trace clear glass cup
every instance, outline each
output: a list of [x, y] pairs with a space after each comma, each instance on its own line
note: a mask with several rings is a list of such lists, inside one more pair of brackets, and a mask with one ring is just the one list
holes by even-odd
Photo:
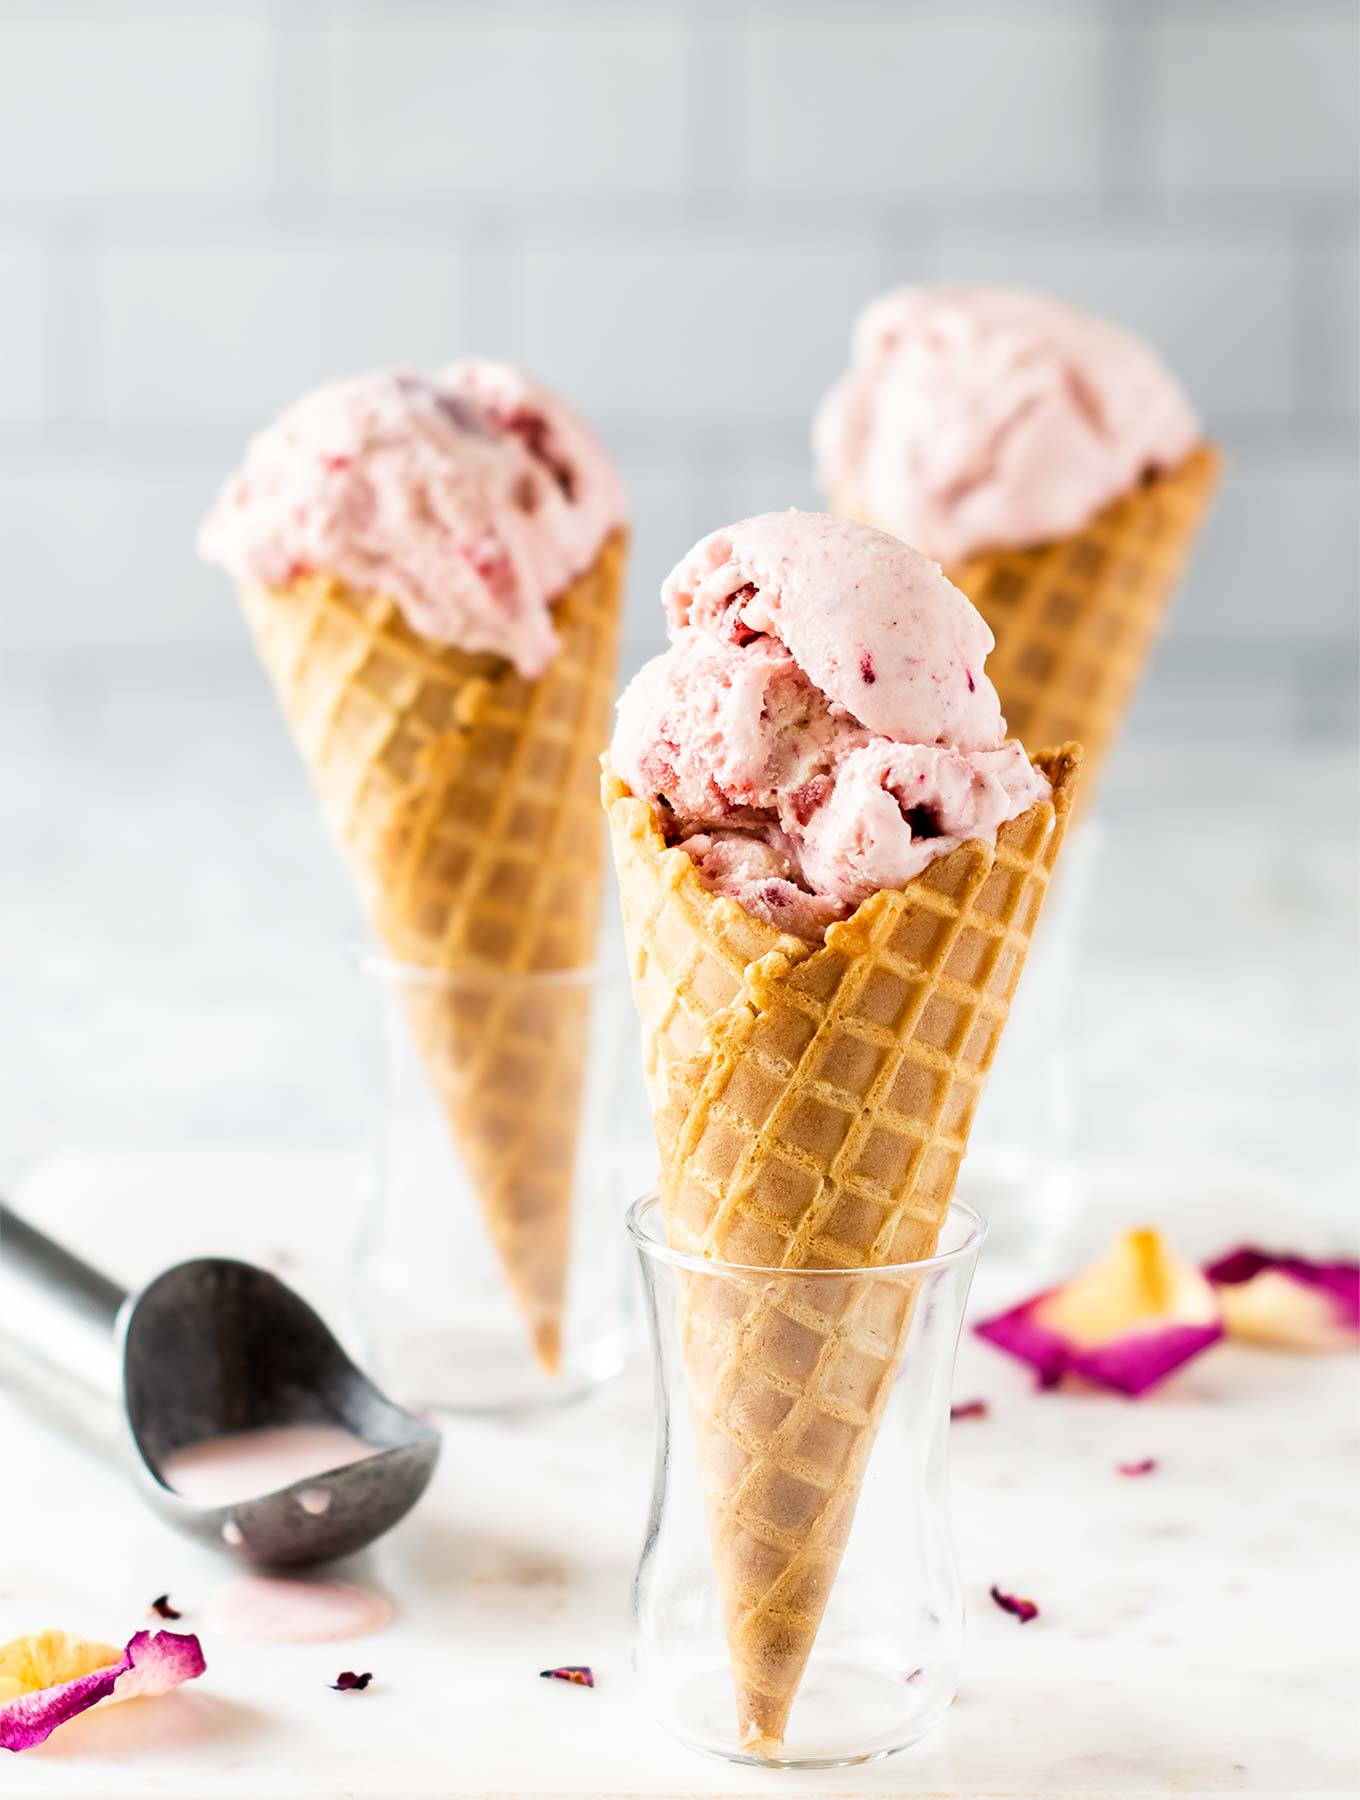
[[978, 1207], [990, 1221], [988, 1268], [994, 1272], [1003, 1263], [1046, 1271], [1058, 1256], [1079, 1205], [1076, 1139], [1081, 953], [1102, 837], [1098, 821], [1082, 820], [1067, 837], [972, 1128], [958, 1186], [959, 1197]]
[[[637, 1674], [661, 1725], [691, 1747], [757, 1766], [823, 1768], [869, 1761], [907, 1747], [939, 1720], [954, 1698], [963, 1635], [963, 1607], [947, 1509], [947, 1450], [953, 1363], [968, 1291], [987, 1226], [971, 1206], [955, 1202], [930, 1260], [864, 1271], [755, 1270], [673, 1252], [665, 1242], [660, 1202], [650, 1195], [633, 1205], [626, 1223], [642, 1269], [654, 1356], [658, 1415], [654, 1491], [634, 1593]], [[740, 1657], [753, 1685], [777, 1696], [797, 1684], [782, 1742], [757, 1755], [738, 1719], [755, 1717], [748, 1700], [739, 1707], [715, 1557], [721, 1557], [743, 1612]], [[861, 1373], [878, 1358], [871, 1401]], [[795, 1666], [815, 1630], [800, 1681]], [[864, 1470], [856, 1502], [851, 1469]]]
[[654, 1177], [655, 1159], [627, 971], [622, 962], [557, 973], [439, 973], [374, 959], [364, 965], [383, 1002], [385, 1079], [375, 1195], [356, 1258], [354, 1300], [358, 1326], [371, 1366], [385, 1386], [412, 1405], [489, 1413], [557, 1403], [578, 1397], [621, 1369], [629, 1350], [631, 1285], [617, 1221], [617, 1196]]

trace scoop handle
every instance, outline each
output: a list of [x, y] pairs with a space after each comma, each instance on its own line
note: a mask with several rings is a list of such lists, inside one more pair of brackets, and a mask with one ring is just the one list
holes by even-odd
[[126, 1295], [123, 1289], [61, 1245], [44, 1235], [0, 1200], [0, 1279], [34, 1287], [59, 1301], [84, 1322], [112, 1332]]
[[71, 1387], [108, 1401], [120, 1393], [120, 1373], [114, 1333], [126, 1295], [122, 1288], [49, 1237], [0, 1201], [0, 1350], [4, 1350], [3, 1370], [55, 1409], [68, 1412], [80, 1404]]

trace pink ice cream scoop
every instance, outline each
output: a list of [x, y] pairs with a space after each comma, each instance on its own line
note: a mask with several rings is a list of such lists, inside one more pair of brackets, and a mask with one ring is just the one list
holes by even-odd
[[852, 521], [792, 512], [759, 516], [706, 537], [674, 570], [662, 589], [672, 632], [671, 648], [642, 668], [621, 699], [610, 761], [635, 794], [653, 801], [669, 841], [687, 850], [707, 885], [782, 929], [813, 940], [879, 888], [900, 888], [940, 855], [969, 839], [994, 840], [997, 829], [1050, 791], [1017, 742], [1007, 741], [997, 696], [983, 668], [992, 635], [973, 607], [934, 565], [888, 534]]
[[405, 371], [381, 371], [330, 384], [303, 397], [251, 442], [242, 469], [230, 479], [199, 532], [199, 553], [243, 582], [280, 588], [309, 573], [332, 574], [356, 589], [380, 591], [396, 602], [413, 631], [435, 643], [504, 656], [526, 677], [540, 675], [557, 649], [551, 604], [569, 582], [588, 568], [605, 539], [626, 517], [622, 484], [600, 445], [561, 402], [508, 364], [468, 359], [431, 378]]
[[995, 639], [968, 598], [943, 579], [937, 566], [893, 538], [825, 514], [791, 512], [761, 516], [703, 539], [663, 584], [662, 600], [673, 628], [693, 625], [738, 643], [763, 632], [780, 644], [831, 704], [851, 714], [871, 731], [903, 741], [954, 744], [966, 749], [993, 747], [1004, 735], [998, 696], [981, 671]]
[[813, 442], [820, 483], [837, 508], [890, 530], [949, 565], [985, 550], [1027, 547], [1071, 535], [1150, 472], [1179, 464], [1201, 439], [1201, 428], [1182, 390], [1154, 352], [1131, 332], [1054, 298], [1022, 290], [899, 287], [867, 307], [855, 327], [851, 368], [826, 395], [814, 423]]

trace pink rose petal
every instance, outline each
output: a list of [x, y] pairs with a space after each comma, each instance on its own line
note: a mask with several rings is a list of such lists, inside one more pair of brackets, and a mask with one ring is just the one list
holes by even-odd
[[206, 1666], [199, 1639], [193, 1634], [140, 1631], [130, 1640], [125, 1651], [125, 1669], [119, 1675], [113, 1698], [118, 1701], [134, 1698], [155, 1697], [203, 1674]]
[[70, 1681], [17, 1696], [0, 1706], [0, 1747], [16, 1752], [41, 1744], [61, 1725], [108, 1697], [118, 1703], [128, 1698], [157, 1696], [204, 1673], [205, 1663], [197, 1636], [141, 1631], [132, 1636], [120, 1661]]
[[1037, 1369], [1041, 1386], [1054, 1386], [1067, 1374], [1074, 1374], [1132, 1397], [1140, 1396], [1224, 1335], [1216, 1294], [1199, 1271], [1174, 1256], [1154, 1231], [1134, 1231], [1123, 1234], [1104, 1259], [1066, 1284], [1047, 1291], [974, 1328], [977, 1334]]
[[1241, 1246], [1207, 1266], [1204, 1273], [1217, 1290], [1229, 1335], [1244, 1341], [1305, 1350], [1334, 1350], [1352, 1347], [1360, 1335], [1360, 1264], [1342, 1261], [1325, 1263], [1294, 1256], [1273, 1254], [1253, 1246]]

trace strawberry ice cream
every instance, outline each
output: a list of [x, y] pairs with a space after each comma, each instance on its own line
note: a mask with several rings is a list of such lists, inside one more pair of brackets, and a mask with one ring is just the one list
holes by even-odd
[[1182, 390], [1151, 348], [1126, 330], [1051, 297], [1021, 290], [901, 287], [880, 297], [865, 310], [854, 329], [852, 366], [826, 396], [815, 421], [813, 439], [820, 483], [838, 510], [877, 523], [950, 566], [986, 550], [1023, 548], [1070, 536], [1149, 473], [1175, 467], [1201, 440], [1201, 428]]
[[999, 826], [1049, 794], [1047, 781], [1005, 731], [997, 696], [983, 668], [993, 637], [969, 601], [926, 559], [887, 534], [848, 520], [792, 512], [763, 515], [710, 535], [673, 572], [663, 588], [672, 646], [642, 669], [621, 699], [610, 759], [617, 774], [658, 809], [669, 841], [687, 850], [708, 885], [779, 928], [812, 940], [879, 888], [899, 889], [939, 856], [970, 838], [994, 841]]
[[435, 643], [503, 656], [528, 678], [541, 674], [557, 650], [551, 602], [590, 565], [608, 534], [624, 522], [622, 484], [602, 448], [561, 402], [507, 364], [468, 359], [431, 378], [405, 371], [381, 371], [330, 384], [306, 395], [252, 441], [242, 469], [230, 480], [199, 533], [199, 553], [243, 582], [279, 589], [310, 573], [331, 574], [358, 591], [380, 591], [398, 604], [413, 631]]

